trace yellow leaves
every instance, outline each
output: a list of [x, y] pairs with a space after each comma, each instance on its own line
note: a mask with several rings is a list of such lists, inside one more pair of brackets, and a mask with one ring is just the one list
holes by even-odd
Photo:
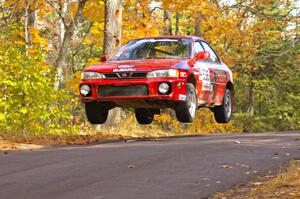
[[70, 2], [69, 5], [69, 10], [68, 14], [71, 16], [75, 16], [75, 14], [77, 10], [78, 4], [77, 6], [77, 1], [75, 2]]
[[47, 45], [47, 41], [39, 35], [39, 30], [36, 28], [32, 28], [32, 26], [29, 30], [29, 32], [32, 38], [32, 43], [35, 44], [43, 45]]
[[[157, 21], [156, 22], [155, 18], [150, 16], [150, 10], [149, 6], [151, 2], [151, 1], [147, 0], [143, 0], [138, 2], [136, 1], [126, 1], [124, 7], [123, 16], [122, 31], [122, 43], [126, 43], [129, 40], [139, 37], [143, 37], [156, 36], [160, 34], [160, 30], [161, 30], [163, 26]], [[126, 9], [130, 10], [129, 13]], [[160, 22], [163, 19], [159, 19]]]
[[238, 77], [238, 73], [237, 72], [233, 72], [233, 77], [236, 78]]
[[89, 45], [94, 45], [98, 48], [102, 48], [103, 44], [104, 30], [104, 23], [98, 22], [94, 22], [94, 23], [90, 31], [89, 35], [85, 38], [84, 43], [84, 44]]
[[81, 72], [79, 71], [75, 73], [72, 77], [67, 80], [66, 80], [65, 84], [66, 82], [66, 87], [68, 91], [72, 91], [78, 95], [79, 95], [79, 91], [78, 86], [80, 82], [81, 78]]
[[84, 9], [84, 16], [85, 16], [91, 21], [96, 22], [100, 22], [104, 21], [104, 1], [88, 1]]
[[54, 13], [55, 12], [53, 8], [50, 6], [44, 3], [45, 4], [40, 4], [36, 7], [37, 11], [36, 12], [37, 16], [41, 19], [45, 18], [45, 15]]
[[234, 121], [229, 122], [231, 123], [225, 124], [217, 124], [214, 118], [213, 113], [209, 110], [205, 108], [198, 110], [197, 113], [196, 120], [191, 124], [187, 130], [190, 134], [200, 134], [198, 133], [205, 134], [224, 133], [236, 133], [241, 132], [241, 129], [238, 127], [234, 126]]
[[5, 119], [5, 115], [2, 113], [0, 113], [0, 121], [3, 121]]
[[7, 1], [3, 1], [3, 4], [4, 8], [7, 8], [15, 5], [21, 5], [19, 4], [23, 5], [23, 3], [21, 2], [17, 4], [16, 3], [16, 1], [12, 0], [5, 0]]
[[84, 44], [89, 45], [93, 44], [93, 40], [91, 38], [87, 37], [86, 39], [85, 37]]
[[87, 64], [85, 65], [90, 66], [95, 64], [99, 64], [100, 62], [100, 56], [99, 58], [95, 57], [91, 57], [93, 58], [89, 58]]
[[164, 114], [166, 113], [160, 115], [156, 118], [159, 120], [164, 123], [168, 121], [172, 120], [172, 119], [169, 114]]
[[24, 38], [25, 36], [25, 35], [24, 31], [19, 30], [21, 29], [15, 29], [17, 30], [13, 31], [13, 35], [14, 34], [20, 37]]
[[28, 109], [26, 107], [22, 107], [20, 110], [21, 113], [24, 114], [28, 113]]
[[26, 45], [24, 41], [23, 41], [18, 40], [14, 42], [15, 44], [21, 46], [25, 46]]

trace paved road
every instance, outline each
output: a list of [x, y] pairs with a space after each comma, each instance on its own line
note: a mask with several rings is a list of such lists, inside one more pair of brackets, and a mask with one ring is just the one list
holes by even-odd
[[32, 151], [12, 152], [5, 154], [0, 154], [0, 199], [61, 199], [146, 199], [159, 199], [163, 198], [178, 199], [205, 198], [218, 191], [224, 191], [238, 183], [244, 183], [258, 175], [264, 174], [270, 171], [275, 172], [287, 161], [293, 159], [300, 159], [300, 132], [289, 132], [277, 134], [237, 135], [238, 136], [227, 135], [180, 138], [169, 138], [157, 140], [124, 142], [94, 145], [53, 148]]

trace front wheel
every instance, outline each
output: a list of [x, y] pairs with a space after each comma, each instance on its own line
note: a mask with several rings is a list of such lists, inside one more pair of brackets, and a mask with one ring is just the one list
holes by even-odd
[[226, 89], [223, 100], [223, 104], [220, 106], [215, 107], [212, 109], [214, 113], [215, 119], [218, 123], [228, 123], [230, 121], [232, 114], [232, 102], [231, 93], [229, 89]]
[[138, 123], [143, 125], [150, 124], [151, 124], [154, 118], [154, 113], [153, 111], [149, 109], [139, 108], [140, 109], [135, 109], [135, 113], [136, 119]]
[[85, 104], [86, 115], [88, 120], [91, 124], [104, 124], [106, 122], [108, 115], [108, 109], [104, 106], [99, 103], [98, 104], [95, 100], [94, 102], [90, 102]]
[[180, 104], [177, 105], [175, 109], [177, 120], [182, 123], [192, 123], [195, 118], [197, 107], [198, 106], [197, 103], [198, 103], [197, 98], [196, 91], [194, 85], [190, 83], [187, 83], [186, 88], [186, 100], [184, 103]]

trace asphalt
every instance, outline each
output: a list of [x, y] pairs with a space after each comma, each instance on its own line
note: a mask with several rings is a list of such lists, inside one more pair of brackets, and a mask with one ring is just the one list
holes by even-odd
[[20, 151], [0, 154], [0, 199], [8, 199], [100, 199], [175, 199], [206, 198], [215, 193], [225, 191], [234, 185], [246, 183], [260, 175], [275, 173], [293, 159], [300, 159], [300, 132], [286, 132], [284, 133], [204, 136], [179, 138], [167, 138], [155, 140], [121, 142], [80, 146], [49, 148], [30, 151]]

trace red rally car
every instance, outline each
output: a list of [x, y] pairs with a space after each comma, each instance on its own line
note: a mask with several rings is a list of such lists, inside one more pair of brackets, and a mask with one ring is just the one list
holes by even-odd
[[108, 112], [115, 107], [129, 107], [134, 108], [137, 121], [141, 124], [150, 124], [153, 120], [155, 114], [160, 114], [160, 110], [166, 108], [170, 108], [175, 110], [178, 121], [184, 123], [189, 123], [194, 120], [197, 108], [207, 107], [214, 112], [215, 119], [219, 123], [228, 123], [231, 119], [234, 102], [234, 90], [232, 73], [228, 67], [222, 62], [216, 53], [207, 42], [198, 37], [186, 36], [160, 36], [158, 37], [143, 38], [132, 40], [122, 47], [111, 57], [102, 56], [101, 60], [101, 64], [91, 66], [82, 72], [82, 80], [80, 84], [80, 93], [82, 102], [85, 103], [85, 108], [88, 121], [92, 124], [103, 124], [107, 120]]

